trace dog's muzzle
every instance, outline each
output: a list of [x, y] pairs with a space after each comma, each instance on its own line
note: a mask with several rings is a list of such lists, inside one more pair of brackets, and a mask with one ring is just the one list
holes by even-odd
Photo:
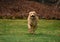
[[33, 14], [31, 17], [35, 17]]

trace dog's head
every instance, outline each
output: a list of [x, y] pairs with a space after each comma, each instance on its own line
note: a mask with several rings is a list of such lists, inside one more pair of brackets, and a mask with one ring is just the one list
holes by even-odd
[[29, 15], [30, 19], [35, 20], [37, 15], [38, 14], [34, 11], [30, 11], [32, 12], [29, 12]]
[[36, 12], [34, 11], [30, 11], [32, 12], [29, 12], [30, 17], [35, 17], [36, 16]]

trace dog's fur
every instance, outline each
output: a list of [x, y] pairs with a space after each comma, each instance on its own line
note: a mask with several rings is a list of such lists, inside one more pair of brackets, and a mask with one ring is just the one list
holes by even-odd
[[28, 22], [28, 29], [29, 33], [35, 34], [34, 33], [37, 28], [37, 23], [38, 19], [37, 14], [35, 11], [31, 11], [30, 13], [29, 11]]

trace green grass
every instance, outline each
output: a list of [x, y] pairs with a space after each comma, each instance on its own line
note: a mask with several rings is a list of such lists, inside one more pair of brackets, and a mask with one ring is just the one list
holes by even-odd
[[19, 19], [15, 20], [5, 19], [0, 19], [0, 42], [60, 42], [60, 20], [39, 20], [38, 25], [38, 27], [36, 31], [36, 34], [33, 35], [28, 33], [27, 20], [17, 20]]

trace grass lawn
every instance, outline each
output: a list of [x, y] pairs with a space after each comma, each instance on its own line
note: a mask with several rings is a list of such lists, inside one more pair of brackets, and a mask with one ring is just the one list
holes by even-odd
[[38, 25], [38, 27], [36, 31], [36, 34], [34, 35], [28, 33], [27, 22], [27, 20], [21, 20], [15, 19], [17, 20], [4, 19], [0, 19], [0, 42], [60, 42], [60, 20], [39, 20]]

